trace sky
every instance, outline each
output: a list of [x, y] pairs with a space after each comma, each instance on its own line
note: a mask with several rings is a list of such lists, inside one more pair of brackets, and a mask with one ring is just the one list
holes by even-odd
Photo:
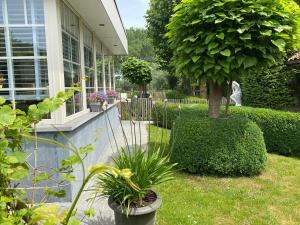
[[144, 17], [146, 13], [148, 6], [148, 4], [149, 0], [117, 0], [118, 7], [125, 27], [128, 28], [132, 27], [145, 28], [146, 26], [146, 21]]

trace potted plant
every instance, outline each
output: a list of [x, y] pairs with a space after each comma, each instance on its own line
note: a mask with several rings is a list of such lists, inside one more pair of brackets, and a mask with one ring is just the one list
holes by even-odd
[[89, 105], [90, 108], [92, 112], [101, 112], [102, 110], [103, 103], [108, 99], [106, 94], [104, 92], [100, 91], [96, 92], [95, 92], [88, 95], [87, 98]]
[[129, 169], [133, 174], [130, 179], [134, 184], [133, 186], [120, 176], [116, 176], [113, 172], [107, 172], [98, 176], [96, 181], [97, 189], [99, 188], [99, 195], [109, 197], [108, 203], [111, 209], [113, 209], [115, 214], [115, 225], [155, 225], [155, 220], [156, 210], [160, 207], [162, 200], [158, 194], [152, 188], [157, 185], [172, 179], [173, 169], [175, 165], [170, 163], [168, 157], [162, 155], [159, 150], [149, 152], [145, 149], [136, 149], [128, 151], [121, 149], [118, 156], [114, 157], [114, 167], [120, 170], [124, 168]]
[[108, 90], [107, 92], [108, 100], [107, 99], [108, 104], [114, 104], [114, 100], [118, 97], [118, 93], [116, 91], [112, 90]]

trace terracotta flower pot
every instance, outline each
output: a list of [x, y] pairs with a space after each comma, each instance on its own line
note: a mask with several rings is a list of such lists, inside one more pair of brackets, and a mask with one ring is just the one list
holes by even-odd
[[156, 194], [157, 198], [154, 202], [147, 206], [139, 208], [131, 208], [129, 213], [127, 217], [126, 212], [123, 212], [119, 204], [115, 203], [112, 196], [109, 198], [108, 203], [111, 209], [114, 210], [115, 218], [115, 224], [118, 225], [155, 225], [156, 210], [159, 208], [162, 202], [161, 198]]

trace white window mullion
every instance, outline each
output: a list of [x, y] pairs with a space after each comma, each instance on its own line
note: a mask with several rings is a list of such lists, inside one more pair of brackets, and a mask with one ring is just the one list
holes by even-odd
[[[25, 23], [27, 26], [28, 24], [27, 9], [27, 7], [26, 0], [23, 0], [24, 11]], [[30, 13], [33, 14], [33, 12]], [[32, 24], [34, 24], [33, 21]], [[32, 1], [31, 4], [32, 6]], [[32, 11], [32, 8], [31, 9]]]
[[[35, 85], [37, 89], [36, 92], [37, 99], [40, 99], [41, 96], [40, 85], [41, 78], [40, 73], [41, 69], [40, 68], [39, 59], [37, 59], [38, 55], [39, 55], [38, 50], [38, 43], [37, 36], [36, 27], [32, 27], [33, 42], [34, 54], [35, 75]], [[32, 25], [36, 23], [35, 16], [35, 12], [33, 4], [33, 2], [30, 2], [31, 16]], [[25, 19], [26, 25], [28, 20], [26, 11], [25, 12]], [[24, 6], [26, 10], [26, 8], [26, 0], [24, 0]]]
[[[10, 35], [8, 26], [6, 26], [5, 29], [5, 41], [7, 58], [7, 69], [9, 84], [10, 93], [12, 104], [14, 109], [16, 108], [15, 89], [14, 79], [13, 75], [12, 56], [10, 40]], [[3, 9], [4, 19], [4, 24], [7, 25], [8, 25], [7, 5], [7, 1], [5, 0], [3, 1], [3, 5], [4, 11]]]

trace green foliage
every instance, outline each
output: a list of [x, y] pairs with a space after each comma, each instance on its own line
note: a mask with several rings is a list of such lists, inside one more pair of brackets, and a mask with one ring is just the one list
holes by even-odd
[[171, 152], [171, 160], [178, 163], [179, 166], [191, 173], [227, 176], [250, 176], [259, 174], [264, 169], [266, 162], [266, 149], [262, 133], [260, 129], [255, 123], [248, 119], [236, 117], [213, 119], [205, 117], [192, 118], [184, 115], [177, 119], [172, 129], [170, 142]]
[[157, 0], [151, 0], [149, 9], [146, 16], [147, 22], [147, 27], [148, 33], [153, 42], [153, 43], [158, 60], [158, 62], [162, 69], [167, 71], [171, 74], [173, 74], [174, 69], [170, 62], [173, 56], [173, 52], [168, 43], [168, 41], [165, 35], [167, 31], [166, 25], [170, 22], [170, 19], [173, 13], [173, 8], [180, 0], [163, 0], [165, 1]]
[[129, 28], [131, 29], [127, 29], [127, 33], [129, 52], [129, 56], [135, 57], [150, 62], [154, 62], [155, 60], [155, 55], [153, 45], [151, 40], [148, 36], [147, 34], [147, 30], [140, 28]]
[[143, 207], [143, 200], [152, 188], [157, 185], [168, 181], [172, 179], [172, 171], [175, 164], [169, 163], [168, 157], [162, 155], [159, 150], [149, 152], [145, 149], [133, 149], [130, 153], [123, 149], [120, 152], [119, 156], [115, 157], [114, 160], [115, 167], [120, 170], [125, 169], [130, 169], [133, 174], [131, 178], [132, 182], [137, 185], [138, 189], [131, 187], [125, 179], [109, 172], [99, 176], [97, 182], [97, 187], [104, 191], [100, 194], [103, 196], [112, 196], [115, 202], [118, 204], [128, 213], [128, 209], [134, 206]]
[[134, 57], [129, 57], [123, 62], [121, 67], [121, 71], [125, 79], [128, 79], [131, 83], [136, 84], [140, 86], [144, 86], [150, 83], [152, 79], [151, 74], [151, 68], [148, 62], [138, 59]]
[[[300, 153], [300, 113], [294, 113], [261, 108], [241, 107], [230, 107], [230, 113], [235, 116], [241, 116], [249, 118], [259, 126], [263, 132], [266, 145], [269, 152], [274, 152], [285, 155], [296, 155]], [[168, 103], [167, 105], [163, 103], [156, 103], [153, 109], [152, 116], [155, 124], [171, 129], [177, 117], [181, 115], [185, 115], [192, 118], [194, 117], [201, 118], [206, 116], [208, 112], [208, 105], [179, 105]]]
[[247, 106], [269, 108], [278, 109], [282, 109], [293, 106], [295, 102], [294, 95], [293, 91], [289, 84], [292, 79], [296, 77], [296, 73], [300, 74], [297, 70], [290, 67], [283, 65], [274, 67], [270, 68], [271, 69], [266, 68], [262, 70], [252, 70], [241, 77], [241, 84], [243, 95], [242, 101], [243, 105]]
[[166, 98], [169, 99], [183, 99], [187, 96], [181, 92], [177, 90], [170, 90], [166, 92]]
[[[81, 223], [74, 217], [76, 205], [86, 185], [93, 176], [114, 169], [114, 173], [132, 183], [123, 170], [116, 170], [112, 167], [105, 165], [101, 165], [91, 166], [87, 177], [83, 160], [93, 149], [92, 144], [78, 148], [71, 142], [67, 136], [62, 133], [61, 134], [67, 141], [69, 145], [67, 146], [51, 139], [40, 138], [35, 135], [30, 135], [35, 133], [35, 125], [42, 120], [44, 116], [56, 110], [75, 93], [71, 90], [65, 93], [59, 93], [53, 98], [47, 99], [36, 105], [29, 106], [27, 114], [20, 110], [13, 110], [11, 105], [5, 105], [5, 100], [0, 97], [0, 110], [1, 114], [0, 119], [0, 191], [0, 223], [10, 225], [19, 224], [17, 225], [28, 224], [45, 224], [50, 225], [61, 224], [65, 225]], [[77, 194], [75, 200], [73, 201], [69, 210], [62, 210], [60, 206], [52, 205], [48, 206], [35, 202], [34, 198], [37, 184], [48, 181], [53, 175], [41, 170], [41, 168], [36, 168], [32, 167], [33, 173], [31, 174], [31, 170], [28, 165], [31, 165], [27, 161], [28, 157], [27, 153], [22, 149], [24, 139], [27, 141], [41, 142], [55, 146], [72, 153], [70, 156], [62, 161], [62, 166], [56, 170], [61, 174], [61, 179], [57, 181], [58, 185], [63, 185], [67, 182], [75, 181], [76, 177], [71, 174], [73, 165], [80, 165], [82, 169], [82, 181], [80, 190]], [[65, 196], [65, 190], [53, 190], [46, 186], [44, 190], [45, 198], [50, 195], [60, 198]], [[31, 175], [32, 187], [16, 188], [15, 184], [19, 183], [22, 179], [28, 179], [30, 174]], [[32, 190], [32, 203], [27, 198], [26, 189]], [[92, 209], [86, 214], [93, 216]], [[38, 149], [34, 149], [34, 154], [38, 154]]]
[[175, 8], [175, 13], [168, 27], [169, 31], [167, 35], [170, 41], [171, 46], [174, 51], [174, 62], [177, 66], [179, 72], [205, 80], [211, 80], [216, 83], [221, 84], [240, 75], [249, 68], [266, 64], [272, 65], [286, 56], [286, 49], [296, 49], [299, 45], [299, 29], [300, 25], [299, 21], [300, 13], [299, 6], [292, 0], [259, 0], [255, 1], [251, 0], [236, 1], [230, 0], [185, 0]]

